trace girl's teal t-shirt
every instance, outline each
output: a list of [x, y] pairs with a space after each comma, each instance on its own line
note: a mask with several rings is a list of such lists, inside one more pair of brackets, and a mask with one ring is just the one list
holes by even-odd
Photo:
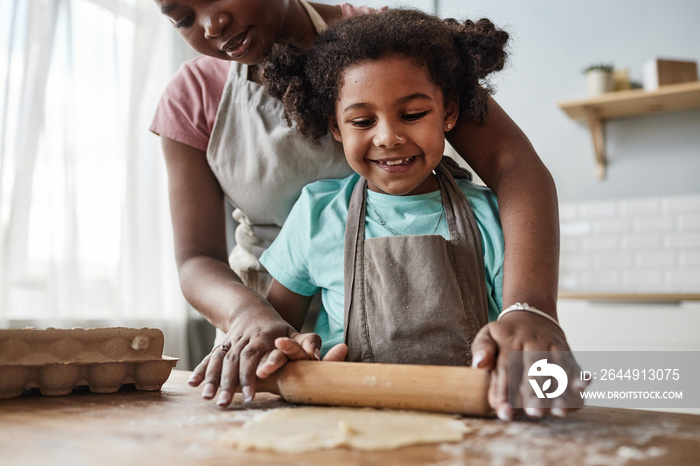
[[[279, 283], [295, 293], [310, 296], [321, 290], [322, 305], [315, 330], [322, 338], [321, 352], [323, 356], [332, 346], [343, 342], [344, 296], [344, 249], [345, 227], [351, 193], [360, 177], [354, 174], [344, 179], [319, 181], [306, 185], [276, 239], [260, 258], [260, 262]], [[395, 196], [367, 190], [369, 202], [366, 214], [366, 238], [389, 236], [396, 234], [381, 223], [378, 216], [395, 231], [403, 235], [432, 234], [439, 219], [438, 227], [435, 233], [449, 239], [448, 227], [443, 214], [440, 191], [412, 196]], [[457, 179], [457, 184], [465, 195], [474, 213], [482, 237], [489, 316], [491, 321], [495, 320], [502, 308], [502, 283], [504, 242], [495, 193], [487, 188], [463, 179]]]

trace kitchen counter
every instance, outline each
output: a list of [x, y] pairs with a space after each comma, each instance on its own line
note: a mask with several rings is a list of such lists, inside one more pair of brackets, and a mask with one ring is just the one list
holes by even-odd
[[296, 455], [285, 455], [252, 451], [238, 451], [221, 442], [222, 432], [237, 428], [263, 410], [293, 407], [274, 395], [262, 392], [247, 406], [235, 405], [223, 411], [213, 403], [201, 399], [200, 390], [187, 386], [190, 372], [174, 371], [160, 392], [144, 392], [126, 388], [115, 394], [93, 394], [86, 391], [62, 397], [46, 397], [31, 393], [12, 400], [0, 400], [0, 463], [7, 465], [69, 464], [74, 465], [232, 465], [312, 464], [335, 465], [355, 464], [372, 465], [419, 465], [499, 464], [556, 465], [566, 464], [605, 465], [650, 464], [683, 465], [700, 464], [700, 416], [646, 411], [597, 408], [583, 408], [563, 420], [553, 419], [532, 422], [524, 418], [508, 424], [491, 418], [463, 418], [464, 422], [475, 429], [462, 442], [407, 447], [391, 451], [361, 452], [343, 448]]

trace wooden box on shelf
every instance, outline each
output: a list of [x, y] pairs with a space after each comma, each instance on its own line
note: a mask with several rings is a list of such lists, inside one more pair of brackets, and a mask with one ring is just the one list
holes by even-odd
[[647, 91], [654, 91], [665, 85], [689, 82], [698, 81], [697, 63], [694, 61], [688, 61], [657, 59], [651, 59], [644, 64], [644, 89]]

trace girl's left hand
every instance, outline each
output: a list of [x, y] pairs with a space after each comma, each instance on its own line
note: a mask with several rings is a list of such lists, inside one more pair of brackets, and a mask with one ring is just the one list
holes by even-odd
[[[542, 418], [546, 409], [550, 409], [550, 414], [556, 417], [565, 417], [568, 411], [582, 406], [583, 402], [579, 393], [587, 386], [578, 379], [580, 368], [574, 359], [562, 330], [553, 323], [538, 315], [523, 311], [510, 313], [498, 321], [489, 323], [478, 332], [472, 345], [473, 362], [471, 366], [490, 371], [491, 375], [488, 398], [490, 406], [494, 409], [501, 420], [512, 420], [514, 410], [508, 399], [508, 389], [510, 384], [512, 393], [518, 394], [525, 412], [531, 418]], [[554, 399], [537, 397], [528, 381], [528, 370], [536, 361], [537, 353], [527, 354], [538, 351], [555, 352], [548, 362], [559, 365], [567, 374], [569, 382], [566, 391]], [[511, 361], [511, 369], [517, 371], [517, 374], [508, 374], [509, 364], [508, 351], [523, 352], [521, 358]]]
[[[263, 357], [256, 371], [257, 378], [266, 378], [283, 366], [290, 360], [321, 360], [317, 345], [306, 345], [305, 342], [313, 338], [319, 338], [316, 334], [311, 333], [309, 334], [298, 334], [293, 339], [284, 337], [275, 339], [275, 349], [268, 354], [267, 357]], [[343, 361], [347, 353], [347, 346], [341, 343], [330, 349], [323, 359], [325, 361]]]

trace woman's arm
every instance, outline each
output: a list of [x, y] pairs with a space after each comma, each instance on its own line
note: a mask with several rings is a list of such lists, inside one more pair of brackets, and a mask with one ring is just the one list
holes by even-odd
[[[559, 252], [559, 230], [557, 196], [553, 179], [525, 135], [494, 100], [490, 99], [486, 125], [480, 126], [473, 122], [460, 121], [452, 132], [448, 133], [448, 141], [497, 195], [505, 242], [503, 289], [503, 306], [507, 307], [517, 302], [525, 302], [556, 318]], [[489, 401], [502, 419], [512, 419], [513, 408], [508, 402], [508, 382], [525, 388], [522, 393], [527, 414], [533, 417], [543, 416], [543, 408], [554, 408], [551, 413], [564, 417], [569, 407], [576, 404], [574, 389], [553, 402], [547, 399], [543, 402], [527, 391], [527, 384], [521, 385], [519, 377], [508, 377], [508, 351], [569, 351], [563, 331], [540, 316], [525, 312], [511, 312], [498, 322], [490, 323], [478, 333], [472, 346], [474, 365], [492, 372]], [[577, 367], [569, 353], [560, 353], [567, 367]], [[528, 367], [522, 362], [522, 374], [526, 375]]]
[[173, 226], [176, 258], [182, 291], [187, 300], [212, 324], [226, 333], [224, 341], [232, 347], [226, 352], [218, 348], [203, 360], [194, 371], [190, 383], [196, 386], [205, 381], [202, 397], [213, 398], [220, 384], [219, 405], [228, 405], [239, 384], [246, 400], [253, 397], [255, 390], [255, 371], [258, 365], [274, 347], [274, 340], [281, 337], [294, 337], [298, 334], [274, 309], [265, 299], [244, 285], [236, 274], [229, 268], [225, 232], [225, 213], [223, 193], [207, 162], [205, 152], [162, 136], [162, 144], [168, 175], [171, 212]]
[[526, 302], [556, 318], [559, 253], [559, 228], [557, 195], [553, 178], [538, 156], [527, 137], [494, 100], [490, 99], [488, 114], [485, 125], [481, 126], [474, 122], [459, 121], [455, 128], [447, 134], [448, 140], [455, 149], [497, 195], [505, 243], [503, 305], [507, 307], [516, 302]]

